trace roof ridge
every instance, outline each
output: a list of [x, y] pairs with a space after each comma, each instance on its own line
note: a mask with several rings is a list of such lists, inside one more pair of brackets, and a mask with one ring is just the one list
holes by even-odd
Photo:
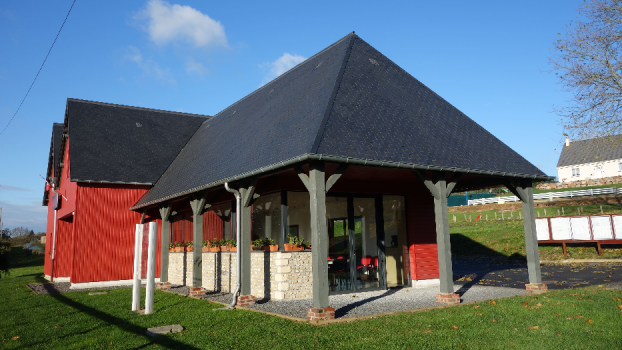
[[350, 36], [350, 41], [345, 52], [340, 70], [338, 74], [325, 111], [316, 133], [316, 136], [311, 148], [310, 153], [316, 153], [318, 149], [326, 128], [326, 125], [333, 109], [335, 99], [339, 90], [341, 86], [342, 79], [349, 61], [350, 56], [354, 42], [357, 37], [353, 32]]
[[225, 111], [235, 106], [241, 102], [249, 98], [259, 92], [272, 85], [277, 81], [314, 58], [337, 45], [349, 37], [356, 36], [355, 32], [353, 31], [337, 41], [325, 48], [319, 52], [308, 58], [272, 80], [264, 85], [258, 88], [252, 92], [230, 105], [226, 107], [221, 111], [215, 114], [212, 118], [215, 118]]
[[131, 109], [135, 109], [154, 112], [163, 113], [176, 114], [180, 115], [198, 117], [210, 119], [212, 118], [212, 116], [192, 113], [188, 113], [182, 112], [172, 111], [157, 109], [141, 107], [110, 103], [95, 101], [87, 100], [72, 98], [67, 98], [68, 103], [70, 101], [83, 103], [87, 103], [101, 105], [106, 106], [119, 107]]

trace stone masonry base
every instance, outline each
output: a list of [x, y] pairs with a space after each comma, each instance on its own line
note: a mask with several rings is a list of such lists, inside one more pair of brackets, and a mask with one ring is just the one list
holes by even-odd
[[327, 307], [323, 308], [308, 308], [307, 311], [307, 319], [310, 321], [322, 321], [331, 320], [335, 319], [335, 309], [332, 307]]
[[255, 304], [257, 299], [259, 299], [255, 296], [251, 295], [244, 295], [242, 296], [238, 296], [237, 305], [237, 306], [244, 307]]
[[160, 283], [156, 283], [156, 289], [170, 289], [171, 287], [171, 283], [169, 282], [158, 282]]
[[436, 295], [436, 301], [437, 303], [441, 303], [447, 305], [459, 305], [460, 303], [460, 298], [459, 294], [453, 293], [440, 293]]
[[206, 293], [206, 289], [201, 287], [199, 288], [190, 288], [189, 291], [189, 296], [192, 297], [197, 297], [205, 294]]
[[529, 291], [534, 294], [539, 294], [548, 291], [548, 288], [546, 284], [542, 283], [537, 283], [533, 284], [526, 284], [526, 290]]

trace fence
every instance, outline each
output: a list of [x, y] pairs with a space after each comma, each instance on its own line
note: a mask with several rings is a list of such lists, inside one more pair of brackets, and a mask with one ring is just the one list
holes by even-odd
[[596, 242], [599, 255], [602, 255], [600, 244], [622, 244], [622, 215], [608, 214], [610, 215], [595, 215], [537, 218], [536, 225], [537, 240], [541, 243], [563, 243], [564, 256], [566, 256], [566, 243], [591, 242]]
[[[550, 192], [535, 194], [533, 196], [535, 200], [547, 199], [551, 201], [556, 198], [564, 198], [571, 197], [569, 198], [584, 196], [589, 196], [611, 194], [617, 195], [618, 193], [622, 193], [622, 189], [618, 191], [617, 187], [612, 187], [610, 188], [599, 188], [582, 190], [572, 191]], [[502, 196], [504, 197], [485, 198], [468, 201], [468, 205], [489, 204], [502, 204], [506, 202], [515, 202], [519, 201], [519, 198], [515, 196]]]

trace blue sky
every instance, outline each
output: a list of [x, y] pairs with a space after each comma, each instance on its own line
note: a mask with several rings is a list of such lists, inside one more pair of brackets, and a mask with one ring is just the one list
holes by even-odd
[[[184, 112], [213, 115], [299, 62], [354, 31], [362, 38], [548, 174], [555, 176], [562, 129], [552, 107], [564, 104], [569, 95], [562, 92], [548, 64], [551, 44], [577, 14], [576, 9], [582, 0], [508, 2], [504, 1], [399, 1], [315, 1], [311, 2], [271, 1], [226, 2], [222, 1], [90, 1], [78, 0], [44, 68], [23, 107], [0, 139], [0, 205], [3, 209], [4, 227], [26, 226], [37, 231], [45, 231], [46, 208], [41, 206], [44, 184], [38, 174], [45, 175], [53, 122], [62, 122], [67, 97]], [[5, 126], [17, 108], [46, 54], [71, 4], [72, 0], [42, 1], [21, 0], [0, 2], [0, 130]]]

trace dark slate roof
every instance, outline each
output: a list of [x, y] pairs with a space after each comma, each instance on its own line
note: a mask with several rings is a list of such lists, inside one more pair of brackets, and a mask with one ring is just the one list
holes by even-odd
[[133, 208], [138, 208], [215, 185], [223, 181], [267, 167], [282, 164], [302, 156], [319, 155], [409, 164], [421, 168], [430, 166], [523, 175], [535, 178], [548, 178], [545, 174], [476, 123], [354, 34], [350, 34], [219, 113], [201, 127], [156, 184]]
[[[64, 124], [60, 123], [54, 123], [53, 126], [48, 164], [46, 175], [46, 180], [50, 181], [53, 173], [53, 169], [59, 169], [60, 156], [60, 152], [63, 132]], [[48, 192], [44, 190], [43, 205], [46, 206], [48, 198]], [[58, 174], [55, 174], [55, 177], [58, 177]]]
[[202, 123], [207, 120], [207, 116], [118, 105], [73, 99], [67, 99], [66, 122], [68, 126], [69, 139], [70, 173], [71, 181], [84, 181], [138, 184], [151, 184], [155, 183]]
[[606, 161], [611, 160], [622, 159], [622, 135], [616, 135], [604, 137], [570, 142], [569, 146], [564, 145], [557, 166], [559, 167]]

